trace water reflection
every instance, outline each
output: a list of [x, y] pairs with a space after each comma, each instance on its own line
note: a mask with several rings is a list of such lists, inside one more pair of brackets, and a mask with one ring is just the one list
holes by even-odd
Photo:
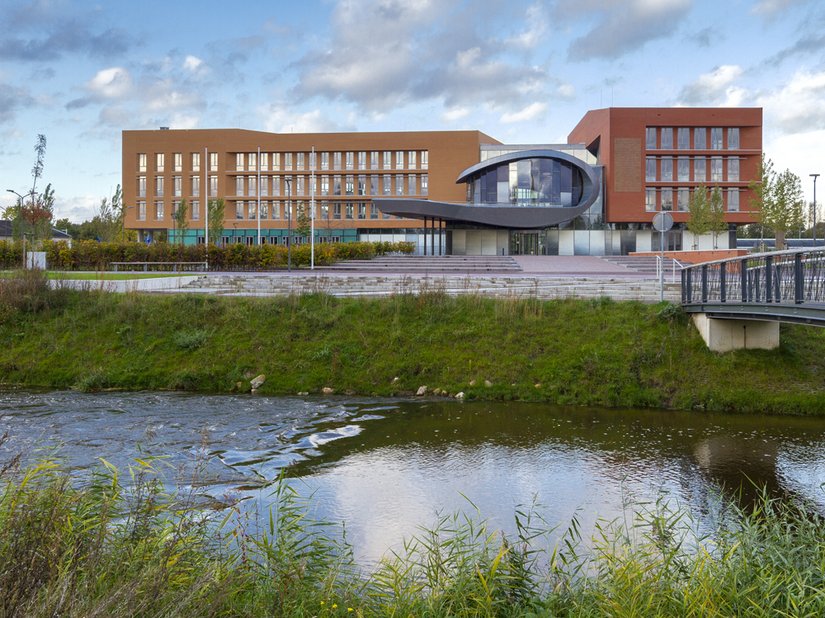
[[767, 486], [772, 495], [804, 497], [825, 510], [821, 484], [825, 478], [825, 419], [729, 416], [647, 411], [567, 409], [543, 405], [440, 402], [350, 401], [142, 393], [89, 395], [63, 392], [0, 394], [0, 431], [9, 430], [11, 437], [0, 460], [21, 451], [31, 462], [55, 448], [67, 468], [82, 476], [102, 457], [123, 468], [137, 456], [164, 457], [171, 482], [194, 487], [207, 499], [225, 504], [241, 499], [245, 508], [265, 512], [271, 500], [271, 484], [285, 468], [311, 499], [316, 516], [344, 522], [360, 559], [373, 561], [422, 526], [433, 523], [436, 512], [477, 511], [495, 526], [511, 532], [514, 508], [537, 502], [546, 520], [565, 526], [575, 514], [587, 533], [598, 519], [622, 517], [627, 500], [654, 500], [663, 493], [701, 518], [714, 516], [720, 489], [730, 495], [741, 491], [743, 501], [753, 499], [753, 483]]

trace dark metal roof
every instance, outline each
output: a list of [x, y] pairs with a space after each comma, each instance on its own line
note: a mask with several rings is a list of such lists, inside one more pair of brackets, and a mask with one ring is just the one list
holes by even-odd
[[[0, 238], [10, 238], [13, 236], [12, 225], [12, 221], [0, 219]], [[71, 236], [65, 232], [61, 231], [56, 228], [52, 228], [52, 234], [51, 238], [54, 240], [71, 240]]]

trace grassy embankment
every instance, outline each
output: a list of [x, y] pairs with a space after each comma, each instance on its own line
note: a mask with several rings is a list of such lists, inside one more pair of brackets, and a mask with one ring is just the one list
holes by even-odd
[[746, 514], [732, 505], [706, 538], [696, 539], [683, 515], [656, 504], [613, 522], [601, 522], [591, 550], [583, 550], [575, 519], [554, 551], [539, 550], [549, 527], [529, 511], [516, 512], [519, 533], [506, 540], [482, 522], [457, 516], [441, 518], [370, 570], [360, 570], [352, 561], [352, 550], [329, 525], [308, 519], [306, 505], [284, 482], [276, 487], [275, 509], [263, 517], [261, 536], [247, 535], [248, 520], [239, 516], [209, 525], [187, 495], [164, 495], [151, 462], [141, 461], [130, 478], [131, 491], [124, 493], [114, 468], [103, 468], [84, 489], [72, 489], [66, 476], [47, 464], [5, 480], [0, 468], [0, 616], [308, 616], [499, 616], [503, 617], [558, 616], [682, 616], [823, 616], [825, 606], [825, 521], [814, 513], [766, 499]]
[[250, 378], [262, 373], [267, 377], [260, 394], [319, 393], [326, 386], [340, 394], [399, 395], [413, 393], [422, 385], [481, 399], [510, 399], [618, 407], [654, 407], [766, 413], [817, 414], [825, 413], [825, 331], [811, 327], [782, 326], [781, 348], [776, 351], [743, 351], [722, 355], [709, 352], [688, 319], [676, 307], [604, 300], [496, 300], [479, 297], [452, 298], [436, 291], [378, 299], [347, 299], [318, 294], [286, 298], [225, 298], [195, 295], [156, 296], [45, 289], [38, 281], [19, 279], [0, 280], [0, 383], [36, 387], [95, 389], [178, 389], [209, 392], [248, 391]]

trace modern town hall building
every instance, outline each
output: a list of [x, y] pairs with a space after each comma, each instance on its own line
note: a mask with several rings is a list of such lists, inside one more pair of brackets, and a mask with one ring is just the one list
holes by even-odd
[[[172, 240], [181, 234], [172, 215], [183, 201], [186, 207], [185, 243], [203, 242], [207, 201], [224, 199], [223, 243], [307, 243], [296, 231], [299, 222], [314, 214], [316, 241], [403, 240], [414, 242], [421, 254], [458, 254], [615, 255], [658, 248], [658, 238], [651, 225], [655, 212], [671, 211], [677, 226], [667, 236], [668, 249], [731, 247], [736, 226], [755, 221], [749, 185], [756, 177], [762, 153], [762, 110], [758, 108], [607, 108], [587, 112], [569, 135], [567, 144], [505, 144], [479, 131], [281, 134], [235, 129], [123, 131], [123, 197], [127, 205], [126, 228], [137, 230], [142, 240], [156, 239], [161, 231]], [[685, 229], [692, 192], [719, 188], [730, 233], [693, 239]]]

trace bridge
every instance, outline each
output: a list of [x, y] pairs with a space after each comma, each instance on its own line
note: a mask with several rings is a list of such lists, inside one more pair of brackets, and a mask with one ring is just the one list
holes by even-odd
[[695, 324], [711, 350], [722, 352], [737, 349], [773, 349], [779, 346], [779, 324], [783, 322], [825, 327], [825, 249], [798, 249], [785, 251], [756, 254], [694, 265], [683, 268], [681, 272], [681, 300], [685, 311], [691, 313]]

